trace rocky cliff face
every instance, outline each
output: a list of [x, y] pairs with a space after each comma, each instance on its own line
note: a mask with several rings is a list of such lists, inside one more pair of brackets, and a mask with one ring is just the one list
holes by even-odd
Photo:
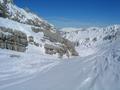
[[24, 33], [23, 32], [10, 29], [11, 28], [0, 27], [0, 48], [12, 50], [16, 51], [23, 52], [25, 51], [27, 46], [28, 46], [27, 35]]
[[[78, 54], [76, 50], [75, 49], [74, 43], [69, 40], [64, 38], [56, 31], [57, 32], [52, 32], [49, 30], [43, 30], [43, 31], [38, 28], [36, 30], [35, 27], [33, 31], [37, 33], [42, 32], [44, 33], [44, 37], [45, 39], [50, 41], [51, 42], [55, 44], [56, 45], [48, 44], [49, 43], [45, 44], [45, 50], [47, 54], [54, 54], [58, 53], [60, 56], [61, 57], [65, 54], [68, 56], [72, 55], [73, 56], [78, 56]], [[71, 53], [68, 53], [69, 52]]]
[[[70, 40], [66, 39], [59, 34], [56, 30], [53, 25], [50, 24], [46, 21], [42, 19], [38, 16], [35, 14], [31, 12], [29, 12], [23, 9], [18, 7], [12, 3], [14, 1], [10, 0], [0, 0], [0, 7], [1, 5], [0, 12], [0, 17], [2, 17], [1, 20], [0, 25], [1, 43], [0, 41], [1, 46], [0, 47], [3, 48], [4, 48], [17, 51], [26, 51], [26, 47], [30, 45], [33, 45], [41, 49], [43, 46], [45, 50], [46, 55], [47, 54], [53, 55], [58, 53], [61, 58], [64, 55], [71, 56], [78, 56], [78, 53], [76, 52], [74, 44]], [[5, 34], [8, 33], [10, 34]], [[4, 37], [5, 35], [5, 39]]]
[[[55, 32], [56, 31], [46, 30], [42, 30], [39, 28], [32, 28], [32, 31], [36, 33], [38, 33], [42, 32], [44, 35], [44, 41], [50, 40], [48, 41], [52, 42], [52, 44], [50, 43], [45, 42], [44, 49], [45, 47], [45, 53], [48, 54], [52, 55], [58, 53], [60, 58], [61, 57], [64, 55], [67, 55], [68, 57], [72, 55], [73, 56], [78, 56], [78, 54], [76, 50], [75, 51], [75, 47], [74, 43], [67, 39], [66, 39], [60, 35], [57, 31]], [[33, 42], [33, 38], [31, 38], [30, 42], [32, 40]]]

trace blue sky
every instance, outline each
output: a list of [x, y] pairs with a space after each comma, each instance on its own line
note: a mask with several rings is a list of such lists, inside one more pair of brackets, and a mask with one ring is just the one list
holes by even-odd
[[77, 27], [94, 26], [101, 26], [115, 24], [119, 24], [120, 22], [120, 0], [14, 0], [14, 3], [21, 7], [27, 7], [31, 9], [31, 10], [55, 25], [59, 28], [60, 27]]

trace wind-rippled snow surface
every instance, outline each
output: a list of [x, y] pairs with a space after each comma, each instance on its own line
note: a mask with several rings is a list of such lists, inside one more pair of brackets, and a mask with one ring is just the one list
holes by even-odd
[[[93, 49], [83, 49], [87, 51], [87, 55], [79, 57], [73, 57], [69, 59], [62, 59], [61, 61], [49, 56], [45, 56], [43, 55], [39, 56], [32, 54], [23, 55], [21, 54], [19, 55], [24, 57], [15, 56], [9, 57], [10, 55], [5, 54], [1, 54], [0, 73], [0, 89], [3, 90], [120, 90], [120, 85], [119, 87], [120, 81], [120, 45], [119, 41], [114, 41], [116, 42], [105, 44], [107, 45], [103, 45], [97, 49], [91, 48]], [[97, 52], [94, 51], [97, 50]]]
[[[13, 52], [9, 51], [9, 52], [6, 50], [1, 50], [0, 48], [0, 89], [2, 89], [6, 87], [18, 84], [26, 81], [31, 79], [37, 75], [37, 73], [41, 72], [45, 72], [43, 70], [47, 71], [47, 70], [51, 68], [57, 64], [58, 64], [58, 61], [53, 60], [55, 59], [50, 59], [43, 55], [39, 55], [39, 56], [33, 54], [29, 54], [25, 55], [21, 53], [15, 54], [17, 52]], [[6, 53], [7, 52], [9, 53]]]

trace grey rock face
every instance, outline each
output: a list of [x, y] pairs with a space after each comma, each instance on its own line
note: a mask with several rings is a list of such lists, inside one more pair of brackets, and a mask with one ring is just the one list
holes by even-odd
[[[45, 44], [45, 46], [44, 46], [46, 50], [45, 49], [46, 52], [44, 53], [51, 54], [56, 54], [57, 53], [61, 55], [59, 56], [62, 56], [66, 53], [62, 53], [67, 50], [68, 51], [70, 52], [72, 56], [78, 56], [78, 54], [76, 50], [75, 49], [75, 44], [67, 39], [64, 38], [60, 35], [61, 34], [56, 31], [57, 32], [53, 31], [49, 30], [51, 29], [43, 30], [39, 29], [41, 28], [32, 28], [32, 32], [33, 31], [36, 33], [43, 32], [44, 34], [44, 38], [47, 39], [52, 42], [55, 43], [57, 42], [61, 44], [62, 47], [62, 49], [59, 50], [59, 53], [57, 49], [57, 52], [55, 46], [49, 44]], [[34, 41], [33, 37], [29, 37], [29, 41], [31, 42], [35, 42]], [[60, 49], [61, 47], [59, 47]], [[58, 49], [58, 46], [57, 48]]]
[[39, 43], [38, 43], [34, 41], [34, 37], [33, 36], [29, 36], [28, 39], [28, 41], [29, 43], [38, 47], [40, 46]]
[[43, 32], [43, 30], [39, 28], [31, 27], [32, 31], [36, 33], [41, 32]]
[[54, 55], [52, 54], [57, 54], [57, 52], [60, 58], [64, 55], [66, 55], [64, 54], [68, 55], [68, 58], [70, 56], [67, 50], [64, 46], [65, 45], [56, 45], [46, 44], [44, 45], [45, 51], [46, 54]]
[[27, 35], [24, 33], [20, 31], [14, 30], [8, 28], [0, 27], [0, 48], [5, 49], [14, 50], [15, 51], [24, 52], [25, 51], [27, 46], [28, 46]]
[[38, 47], [40, 46], [39, 43], [35, 42], [34, 41], [34, 45]]
[[30, 43], [33, 42], [34, 42], [34, 37], [33, 36], [29, 36], [28, 38]]
[[8, 15], [7, 8], [5, 3], [1, 3], [0, 1], [0, 17], [2, 17], [6, 18]]
[[44, 46], [45, 50], [45, 53], [48, 54], [52, 55], [57, 53], [56, 49], [58, 49], [54, 46], [49, 44], [45, 44]]
[[[44, 30], [44, 34], [46, 38], [47, 36], [48, 38], [51, 42], [57, 42], [62, 43], [60, 44], [64, 46], [63, 50], [64, 49], [68, 50], [71, 54], [73, 56], [78, 56], [78, 54], [76, 50], [75, 51], [75, 47], [74, 43], [73, 43], [67, 39], [66, 39], [62, 37], [61, 36], [60, 34], [56, 32], [52, 32], [49, 30]], [[64, 53], [63, 52], [63, 54], [64, 54]]]

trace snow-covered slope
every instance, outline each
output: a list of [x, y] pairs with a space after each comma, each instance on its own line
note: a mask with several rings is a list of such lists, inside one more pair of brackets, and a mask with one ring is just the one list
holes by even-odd
[[[28, 42], [37, 46], [41, 46], [39, 47], [40, 51], [42, 47], [44, 53], [51, 54], [57, 54], [61, 57], [67, 53], [67, 54], [76, 55], [77, 57], [78, 53], [76, 51], [72, 42], [60, 36], [62, 35], [58, 34], [53, 25], [48, 23], [48, 22], [44, 20], [35, 14], [31, 12], [29, 12], [22, 8], [20, 8], [13, 4], [11, 0], [1, 0], [0, 3], [1, 8], [0, 9], [0, 20], [1, 20], [0, 24], [0, 28], [2, 28], [2, 30], [0, 30], [0, 35], [2, 39], [2, 44], [0, 46], [10, 49], [14, 50], [19, 50], [20, 45], [19, 41], [21, 41], [22, 40], [17, 40], [17, 42], [15, 40], [10, 41], [12, 37], [14, 38], [14, 34], [12, 34], [12, 36], [4, 36], [7, 37], [11, 37], [9, 41], [7, 39], [7, 42], [11, 42], [9, 43], [7, 43], [7, 46], [2, 34], [7, 30], [4, 29], [9, 29], [13, 31], [19, 31], [25, 33], [28, 39]], [[16, 48], [14, 44], [11, 45], [11, 43], [18, 43], [17, 44], [17, 49]], [[66, 48], [66, 50], [63, 50], [63, 48]], [[26, 47], [21, 46], [24, 48], [25, 48]], [[25, 41], [27, 41], [26, 38]], [[49, 47], [50, 45], [51, 47], [51, 48]], [[15, 48], [15, 49], [11, 49], [13, 48]], [[44, 47], [45, 49], [45, 50], [43, 49]], [[22, 49], [24, 50], [26, 49]], [[26, 44], [27, 46], [27, 43]]]
[[92, 44], [93, 43], [100, 42], [101, 43], [105, 41], [106, 43], [106, 40], [110, 40], [111, 42], [111, 40], [116, 38], [117, 34], [120, 33], [120, 25], [115, 25], [111, 26], [104, 28], [90, 27], [92, 28], [72, 28], [72, 30], [71, 32], [71, 28], [64, 28], [60, 30], [63, 31], [63, 36], [69, 39], [70, 40], [74, 41], [78, 41], [80, 44], [87, 43]]
[[34, 26], [38, 26], [40, 28], [41, 26], [41, 29], [47, 29], [51, 30], [49, 29], [54, 30], [54, 26], [46, 21], [47, 20], [43, 20], [42, 18], [35, 14], [22, 8], [20, 8], [14, 4], [13, 5], [12, 0], [1, 0], [0, 2], [1, 6], [5, 9], [3, 9], [5, 13], [6, 11], [7, 15], [4, 17], [6, 17], [12, 20], [25, 24], [33, 25]]
[[[0, 27], [6, 27], [6, 28], [10, 28], [14, 30], [18, 30], [18, 31], [21, 31], [24, 32], [25, 34], [27, 34], [28, 38], [29, 36], [33, 36], [34, 37], [34, 41], [38, 43], [41, 45], [41, 47], [36, 47], [37, 48], [41, 51], [41, 53], [44, 53], [44, 43], [41, 40], [43, 38], [44, 35], [42, 32], [37, 34], [35, 32], [33, 32], [30, 25], [25, 25], [25, 24], [22, 24], [15, 21], [9, 20], [9, 19], [0, 18], [0, 20], [1, 22], [0, 22]], [[28, 50], [29, 50], [29, 46], [28, 46]], [[33, 47], [35, 47], [34, 44]], [[39, 53], [40, 53], [40, 52]]]
[[110, 26], [103, 28], [94, 27], [86, 28], [72, 28], [73, 29], [71, 32], [71, 28], [66, 28], [61, 29], [64, 38], [65, 37], [68, 39], [74, 41], [72, 42], [77, 42], [81, 45], [86, 46], [91, 46], [95, 45], [94, 46], [105, 43], [109, 42], [117, 38], [118, 36], [119, 38], [120, 30], [120, 25], [112, 25], [114, 26]]
[[[32, 57], [36, 60], [30, 60], [33, 58], [30, 58], [32, 54], [31, 52], [30, 56], [26, 57], [25, 56], [21, 58], [15, 56], [12, 60], [14, 63], [6, 59], [10, 59], [9, 55], [4, 53], [2, 57], [1, 58], [5, 59], [0, 62], [4, 65], [4, 69], [2, 65], [1, 68], [1, 78], [0, 82], [1, 82], [0, 86], [1, 90], [50, 90], [119, 90], [120, 88], [119, 84], [120, 84], [120, 57], [120, 39], [116, 39], [118, 40], [112, 42], [112, 43], [101, 45], [96, 52], [95, 48], [88, 50], [90, 47], [87, 49], [82, 51], [90, 52], [89, 53], [93, 52], [93, 53], [89, 55], [84, 55], [86, 54], [85, 52], [83, 57], [75, 57], [68, 60], [67, 59], [63, 59], [62, 61], [57, 60], [59, 59], [54, 59], [51, 57], [44, 57], [43, 55], [38, 57]], [[7, 66], [11, 66], [14, 68], [10, 68]], [[6, 68], [9, 68], [7, 71], [6, 72]]]
[[[63, 45], [60, 42], [53, 42], [48, 38], [43, 37], [45, 36], [44, 31], [46, 30], [50, 30], [46, 33], [54, 36], [52, 37], [57, 36], [53, 34], [57, 32], [55, 31], [53, 26], [42, 19], [40, 18], [36, 15], [30, 12], [26, 12], [25, 10], [18, 7], [14, 5], [10, 2], [6, 2], [5, 5], [8, 16], [5, 18], [1, 17], [0, 20], [0, 27], [11, 28], [9, 29], [20, 31], [26, 34], [28, 40], [30, 35], [34, 38], [34, 42], [38, 43], [39, 45], [40, 46], [36, 46], [32, 43], [28, 43], [27, 50], [24, 52], [18, 52], [5, 49], [0, 49], [0, 90], [120, 90], [120, 25], [115, 25], [104, 28], [99, 28], [93, 27], [85, 29], [81, 28], [66, 28], [62, 29], [61, 34], [64, 37], [68, 39], [74, 43], [78, 52], [79, 52], [79, 56], [75, 57], [67, 58], [59, 58], [55, 56], [57, 55], [50, 56], [52, 55], [45, 54], [44, 44], [47, 43], [53, 45], [59, 45], [57, 44]], [[1, 3], [4, 3], [4, 1], [10, 1], [12, 0], [0, 0]], [[38, 31], [33, 32], [33, 28], [37, 28]], [[2, 32], [0, 29], [0, 33]], [[60, 36], [58, 32], [58, 36]], [[54, 41], [54, 38], [52, 38], [53, 40]], [[69, 44], [71, 43], [66, 43]]]
[[[120, 75], [120, 45], [119, 30], [119, 26], [111, 26], [115, 28], [111, 29], [110, 27], [107, 27], [106, 31], [103, 32], [101, 29], [97, 32], [96, 30], [90, 29], [89, 30], [89, 33], [95, 33], [90, 36], [90, 34], [83, 34], [79, 37], [85, 37], [85, 38], [89, 36], [93, 38], [93, 37], [97, 37], [97, 38], [100, 36], [104, 37], [100, 40], [98, 38], [98, 43], [94, 45], [92, 44], [88, 47], [85, 46], [81, 44], [77, 47], [80, 54], [80, 56], [78, 57], [74, 57], [67, 59], [61, 59], [61, 60], [52, 56], [42, 53], [42, 48], [40, 51], [40, 48], [32, 45], [29, 45], [27, 52], [23, 53], [0, 49], [0, 62], [1, 60], [0, 67], [0, 89], [3, 90], [55, 90], [119, 90], [120, 88], [119, 83], [120, 85], [120, 79], [119, 81]], [[11, 23], [8, 23], [7, 27], [11, 27], [15, 29], [20, 28], [18, 29], [29, 35], [34, 35], [34, 34], [31, 30], [30, 25], [26, 25], [18, 23], [17, 22], [6, 19], [0, 18], [1, 21], [2, 19], [1, 26], [5, 25], [6, 21]], [[115, 39], [109, 39], [104, 41], [103, 38], [106, 36], [110, 35], [114, 35], [115, 32], [116, 34]], [[80, 35], [74, 35], [74, 37], [72, 37], [73, 41], [77, 38], [73, 38], [76, 36], [78, 37]], [[88, 32], [88, 31], [80, 31], [81, 33], [84, 32]], [[72, 35], [71, 32], [66, 34], [71, 35]], [[114, 34], [110, 30], [114, 31], [115, 30]], [[16, 27], [13, 27], [15, 23]], [[106, 42], [103, 44], [101, 43]], [[36, 35], [35, 38], [37, 38]]]
[[[61, 60], [55, 57], [42, 53], [43, 50], [38, 47], [31, 45], [29, 45], [27, 52], [23, 53], [17, 52], [1, 49], [0, 52], [0, 61], [1, 59], [0, 68], [0, 89], [3, 90], [42, 90], [93, 90], [119, 90], [120, 88], [119, 83], [120, 85], [120, 79], [119, 81], [120, 75], [120, 45], [119, 30], [119, 26], [117, 25], [118, 26], [107, 27], [105, 31], [101, 29], [97, 31], [93, 29], [93, 28], [88, 31], [80, 31], [82, 36], [76, 35], [75, 34], [73, 38], [72, 36], [73, 41], [76, 39], [75, 36], [78, 37], [85, 38], [89, 36], [90, 38], [102, 36], [103, 37], [101, 40], [97, 39], [99, 43], [95, 44], [92, 44], [88, 47], [85, 46], [81, 44], [76, 48], [79, 52], [80, 56], [78, 57], [74, 57], [67, 59], [61, 59]], [[34, 35], [34, 34], [31, 30], [30, 25], [26, 25], [18, 23], [17, 22], [6, 19], [0, 18], [2, 21], [1, 26], [5, 25], [6, 22], [11, 22], [6, 26], [11, 27], [15, 29], [19, 28], [18, 29], [29, 35]], [[115, 38], [111, 39], [112, 38], [103, 40], [104, 36], [105, 37], [109, 35], [115, 35]], [[68, 35], [73, 35], [73, 31], [68, 33], [66, 34]], [[16, 27], [14, 27], [14, 24], [16, 24]], [[27, 29], [27, 31], [23, 30]], [[92, 33], [92, 35], [90, 34], [88, 33]], [[37, 38], [36, 35], [35, 38]], [[74, 33], [77, 34], [79, 33]]]

